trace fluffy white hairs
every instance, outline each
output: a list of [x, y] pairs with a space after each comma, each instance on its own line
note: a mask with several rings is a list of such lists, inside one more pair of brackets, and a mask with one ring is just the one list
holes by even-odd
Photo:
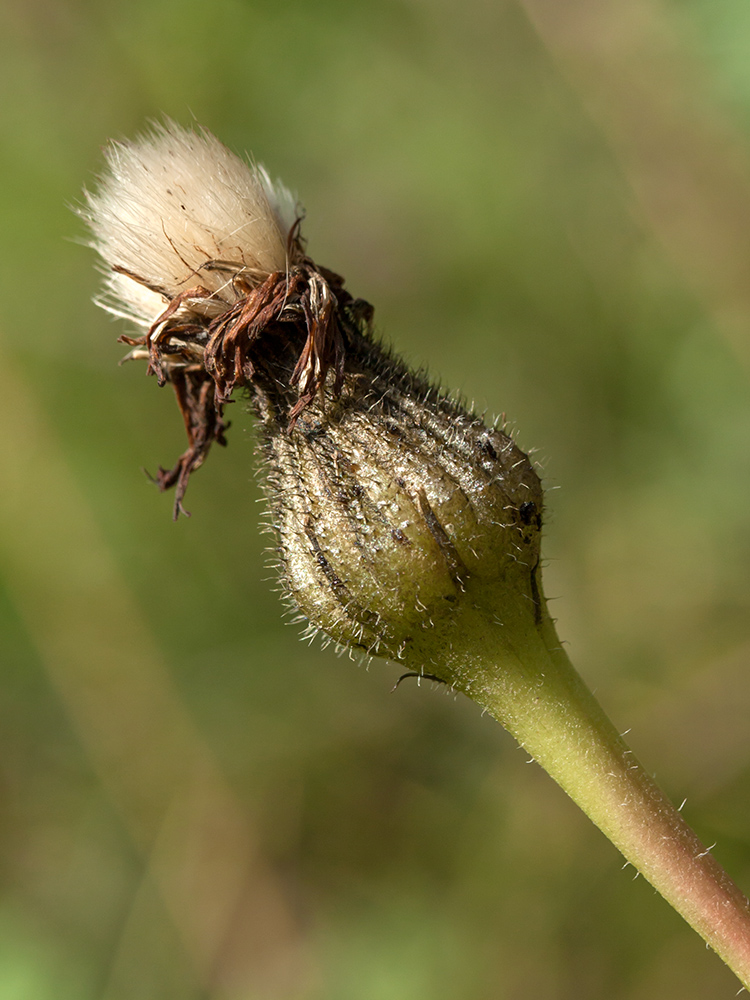
[[100, 303], [111, 312], [148, 327], [164, 309], [169, 299], [199, 284], [227, 305], [236, 300], [230, 278], [238, 272], [259, 283], [270, 273], [287, 269], [287, 237], [296, 220], [295, 199], [282, 184], [272, 183], [264, 167], [243, 161], [206, 130], [192, 131], [167, 120], [136, 140], [112, 143], [107, 152], [107, 167], [96, 192], [86, 192], [86, 205], [82, 212], [93, 233], [92, 244], [110, 270]]

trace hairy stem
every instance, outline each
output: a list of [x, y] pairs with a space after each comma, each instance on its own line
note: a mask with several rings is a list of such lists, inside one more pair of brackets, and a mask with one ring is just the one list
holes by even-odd
[[443, 678], [473, 699], [501, 723], [570, 796], [631, 863], [686, 920], [736, 974], [745, 987], [750, 987], [750, 902], [728, 876], [630, 750], [569, 661], [544, 606], [532, 614], [524, 598], [513, 608], [502, 591], [501, 615], [492, 612], [493, 594], [485, 587], [459, 607], [451, 623], [443, 628], [439, 643], [432, 634], [427, 648], [408, 654], [406, 662], [411, 669], [422, 669]]

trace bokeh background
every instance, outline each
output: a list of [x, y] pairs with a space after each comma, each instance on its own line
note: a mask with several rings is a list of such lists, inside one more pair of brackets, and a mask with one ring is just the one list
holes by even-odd
[[171, 463], [184, 445], [174, 401], [135, 365], [118, 369], [120, 328], [91, 303], [98, 283], [74, 205], [101, 165], [101, 146], [163, 114], [207, 125], [236, 151], [251, 151], [301, 195], [311, 254], [347, 276], [349, 289], [375, 303], [379, 331], [407, 357], [490, 413], [506, 412], [523, 447], [534, 448], [549, 491], [546, 586], [573, 660], [640, 755], [741, 886], [750, 887], [750, 8], [741, 0], [463, 0], [316, 0], [315, 4], [281, 0], [5, 0], [0, 8], [0, 337], [0, 1000], [652, 1000], [733, 997], [737, 981], [618, 855], [499, 727], [467, 701], [413, 682], [391, 691], [399, 669], [376, 661], [369, 668], [299, 641], [298, 627], [286, 625], [265, 564], [251, 420], [236, 402], [228, 450], [216, 450], [187, 493], [192, 518], [171, 523], [171, 497], [159, 495], [140, 470]]

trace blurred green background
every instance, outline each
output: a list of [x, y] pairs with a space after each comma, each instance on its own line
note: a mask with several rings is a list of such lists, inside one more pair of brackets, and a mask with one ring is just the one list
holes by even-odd
[[739, 0], [603, 3], [592, 0], [394, 0], [300, 3], [279, 0], [5, 0], [0, 10], [0, 212], [2, 216], [0, 414], [0, 1000], [600, 1000], [695, 1000], [735, 995], [736, 981], [563, 795], [491, 720], [466, 701], [410, 682], [390, 693], [399, 669], [388, 663], [365, 667], [300, 643], [267, 579], [251, 421], [235, 403], [230, 441], [190, 483], [190, 518], [171, 523], [171, 497], [159, 495], [140, 470], [170, 464], [184, 446], [174, 401], [135, 365], [118, 368], [117, 326], [91, 303], [98, 282], [80, 223], [69, 210], [101, 165], [101, 146], [165, 113], [186, 124], [197, 118], [237, 151], [251, 151], [301, 196], [311, 255], [346, 275], [349, 289], [375, 303], [378, 328], [405, 356], [491, 413], [506, 412], [523, 447], [535, 447], [548, 490], [546, 587], [574, 661], [638, 753], [742, 887], [750, 889], [750, 394], [750, 8]]

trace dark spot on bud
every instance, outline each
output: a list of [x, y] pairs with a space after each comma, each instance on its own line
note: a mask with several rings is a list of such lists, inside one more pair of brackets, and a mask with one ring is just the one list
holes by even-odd
[[526, 501], [519, 506], [519, 515], [523, 524], [527, 525], [531, 524], [537, 512], [537, 505], [532, 501]]
[[494, 461], [498, 459], [498, 455], [496, 450], [492, 444], [489, 439], [485, 439], [481, 444], [482, 451], [490, 457]]
[[410, 544], [409, 540], [402, 530], [398, 528], [394, 528], [391, 533], [393, 539], [398, 543], [404, 545], [408, 545]]

